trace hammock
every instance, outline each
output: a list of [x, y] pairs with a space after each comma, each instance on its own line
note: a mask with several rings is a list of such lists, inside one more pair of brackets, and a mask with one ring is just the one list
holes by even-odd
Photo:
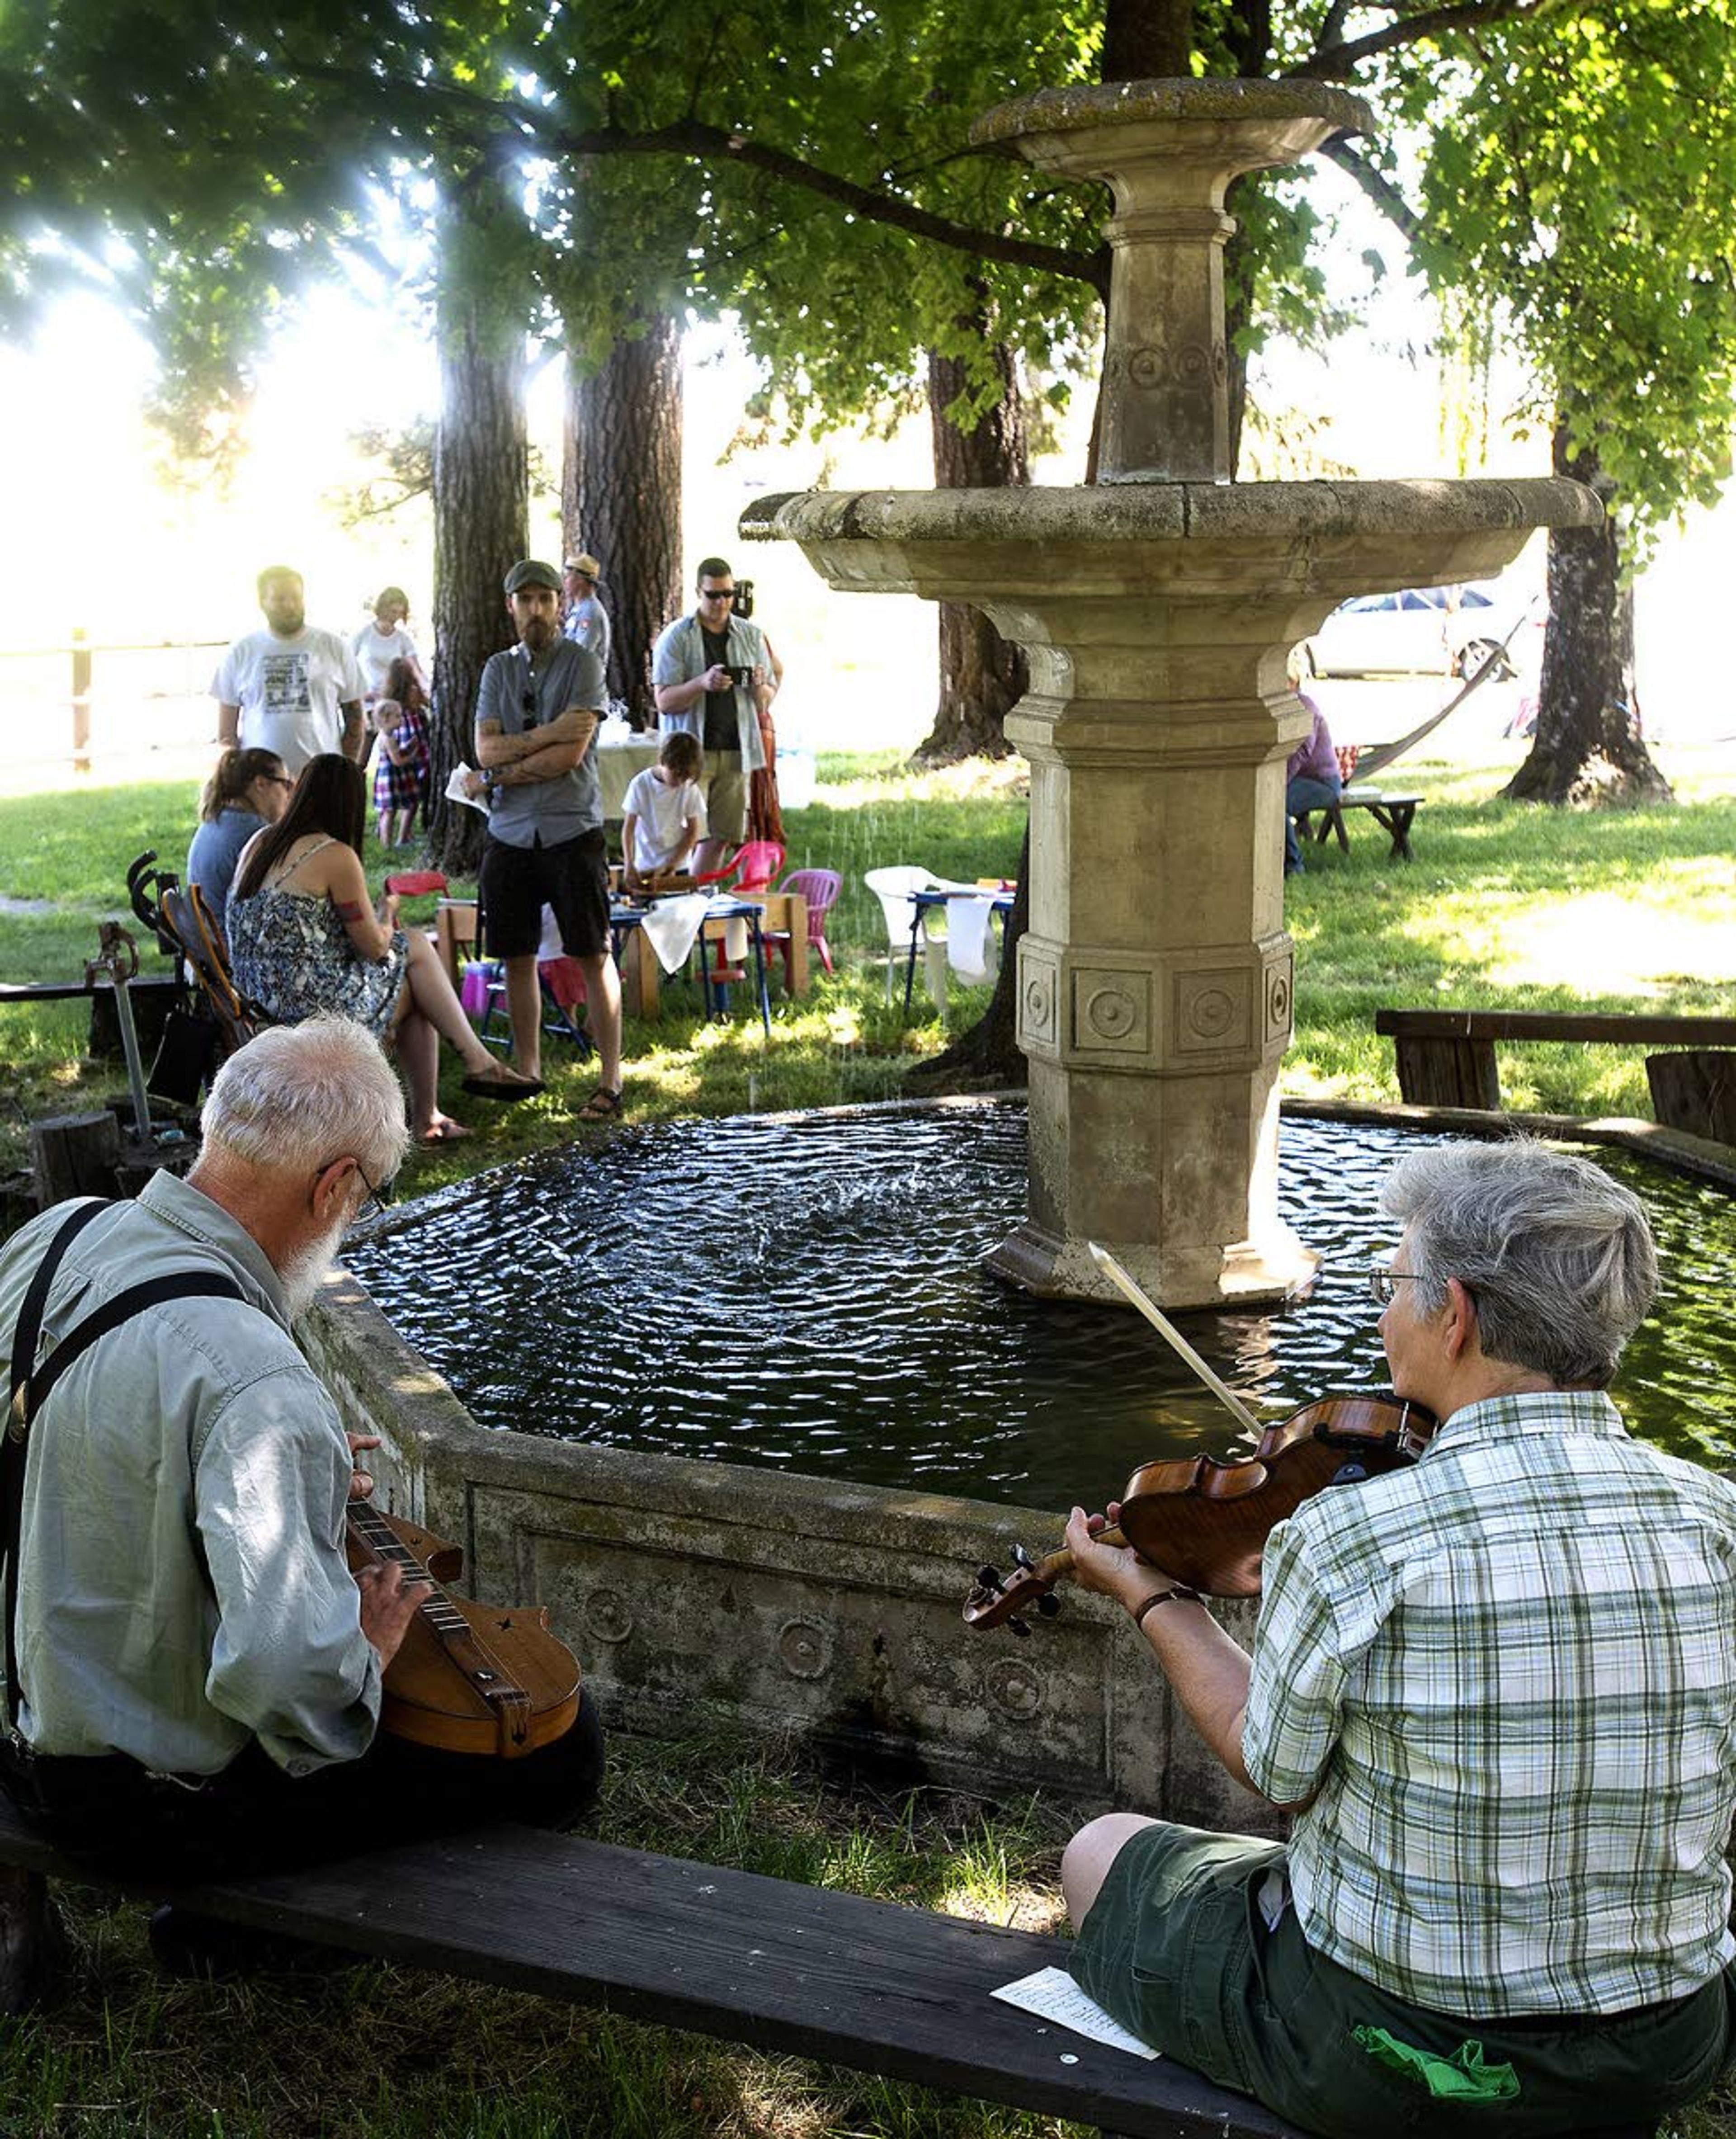
[[1509, 643], [1523, 621], [1523, 618], [1511, 628], [1497, 652], [1490, 653], [1444, 707], [1406, 734], [1390, 742], [1361, 751], [1347, 786], [1386, 768], [1428, 736], [1464, 703], [1500, 666]]

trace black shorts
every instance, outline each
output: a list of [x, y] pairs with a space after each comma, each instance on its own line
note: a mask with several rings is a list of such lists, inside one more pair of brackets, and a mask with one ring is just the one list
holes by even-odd
[[479, 880], [487, 954], [499, 959], [534, 955], [542, 941], [542, 907], [552, 908], [565, 953], [576, 957], [595, 957], [611, 947], [604, 830], [599, 827], [556, 844], [521, 849], [490, 839], [484, 852]]

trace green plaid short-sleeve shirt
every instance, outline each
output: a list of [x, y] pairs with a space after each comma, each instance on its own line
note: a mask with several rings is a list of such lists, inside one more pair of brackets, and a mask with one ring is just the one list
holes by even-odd
[[1602, 1393], [1555, 1393], [1483, 1402], [1454, 1413], [1415, 1467], [1310, 1500], [1269, 1538], [1242, 1751], [1250, 1779], [1279, 1804], [1318, 1794], [1295, 1823], [1288, 1867], [1298, 1921], [1312, 1947], [1417, 2005], [1468, 2016], [1622, 2010], [1686, 1995], [1736, 1955], [1728, 1923], [1732, 1881], [1723, 1854], [1736, 1808], [1736, 1489], [1708, 1471], [1632, 1441]]

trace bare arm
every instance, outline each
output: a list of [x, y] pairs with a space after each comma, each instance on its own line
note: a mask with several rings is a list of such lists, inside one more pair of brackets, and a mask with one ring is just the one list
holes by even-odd
[[301, 888], [325, 890], [359, 957], [369, 963], [381, 963], [389, 953], [394, 931], [374, 917], [361, 863], [347, 846], [325, 849], [312, 859]]
[[678, 683], [658, 685], [654, 688], [655, 702], [659, 713], [675, 713], [692, 710], [711, 692], [727, 688], [730, 682], [726, 668], [716, 663], [697, 677]]
[[760, 666], [756, 682], [756, 702], [761, 711], [766, 710], [781, 688], [784, 675], [783, 665], [768, 637], [765, 641], [766, 662]]
[[238, 742], [239, 704], [219, 703], [218, 709], [218, 738], [221, 746], [226, 749], [236, 747]]
[[475, 732], [475, 755], [479, 767], [502, 775], [501, 784], [527, 785], [524, 778], [506, 778], [507, 772], [528, 760], [560, 753], [564, 761], [537, 771], [533, 776], [535, 780], [547, 779], [570, 770], [581, 760], [599, 726], [599, 716], [594, 709], [575, 707], [565, 709], [553, 720], [518, 735], [507, 736], [497, 721], [478, 719]]
[[[1153, 1608], [1144, 1618], [1142, 1631], [1195, 1729], [1233, 1779], [1257, 1795], [1264, 1796], [1249, 1779], [1243, 1764], [1241, 1745], [1251, 1672], [1250, 1657], [1217, 1623], [1202, 1603], [1177, 1598]], [[1101, 1522], [1075, 1508], [1067, 1529], [1066, 1541], [1073, 1555], [1075, 1575], [1083, 1586], [1113, 1598], [1132, 1613], [1150, 1596], [1176, 1587], [1176, 1579], [1137, 1556], [1130, 1547], [1108, 1547], [1095, 1542], [1090, 1524]], [[1119, 1512], [1112, 1504], [1110, 1520]]]
[[364, 727], [362, 703], [359, 699], [341, 703], [340, 710], [345, 718], [341, 748], [342, 754], [359, 764], [363, 757]]

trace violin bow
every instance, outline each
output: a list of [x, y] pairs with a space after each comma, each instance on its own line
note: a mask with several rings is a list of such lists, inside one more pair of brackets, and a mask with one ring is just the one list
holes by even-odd
[[1094, 1262], [1187, 1365], [1209, 1392], [1258, 1440], [1265, 1431], [1265, 1426], [1218, 1377], [1113, 1254], [1093, 1240], [1085, 1243]]

